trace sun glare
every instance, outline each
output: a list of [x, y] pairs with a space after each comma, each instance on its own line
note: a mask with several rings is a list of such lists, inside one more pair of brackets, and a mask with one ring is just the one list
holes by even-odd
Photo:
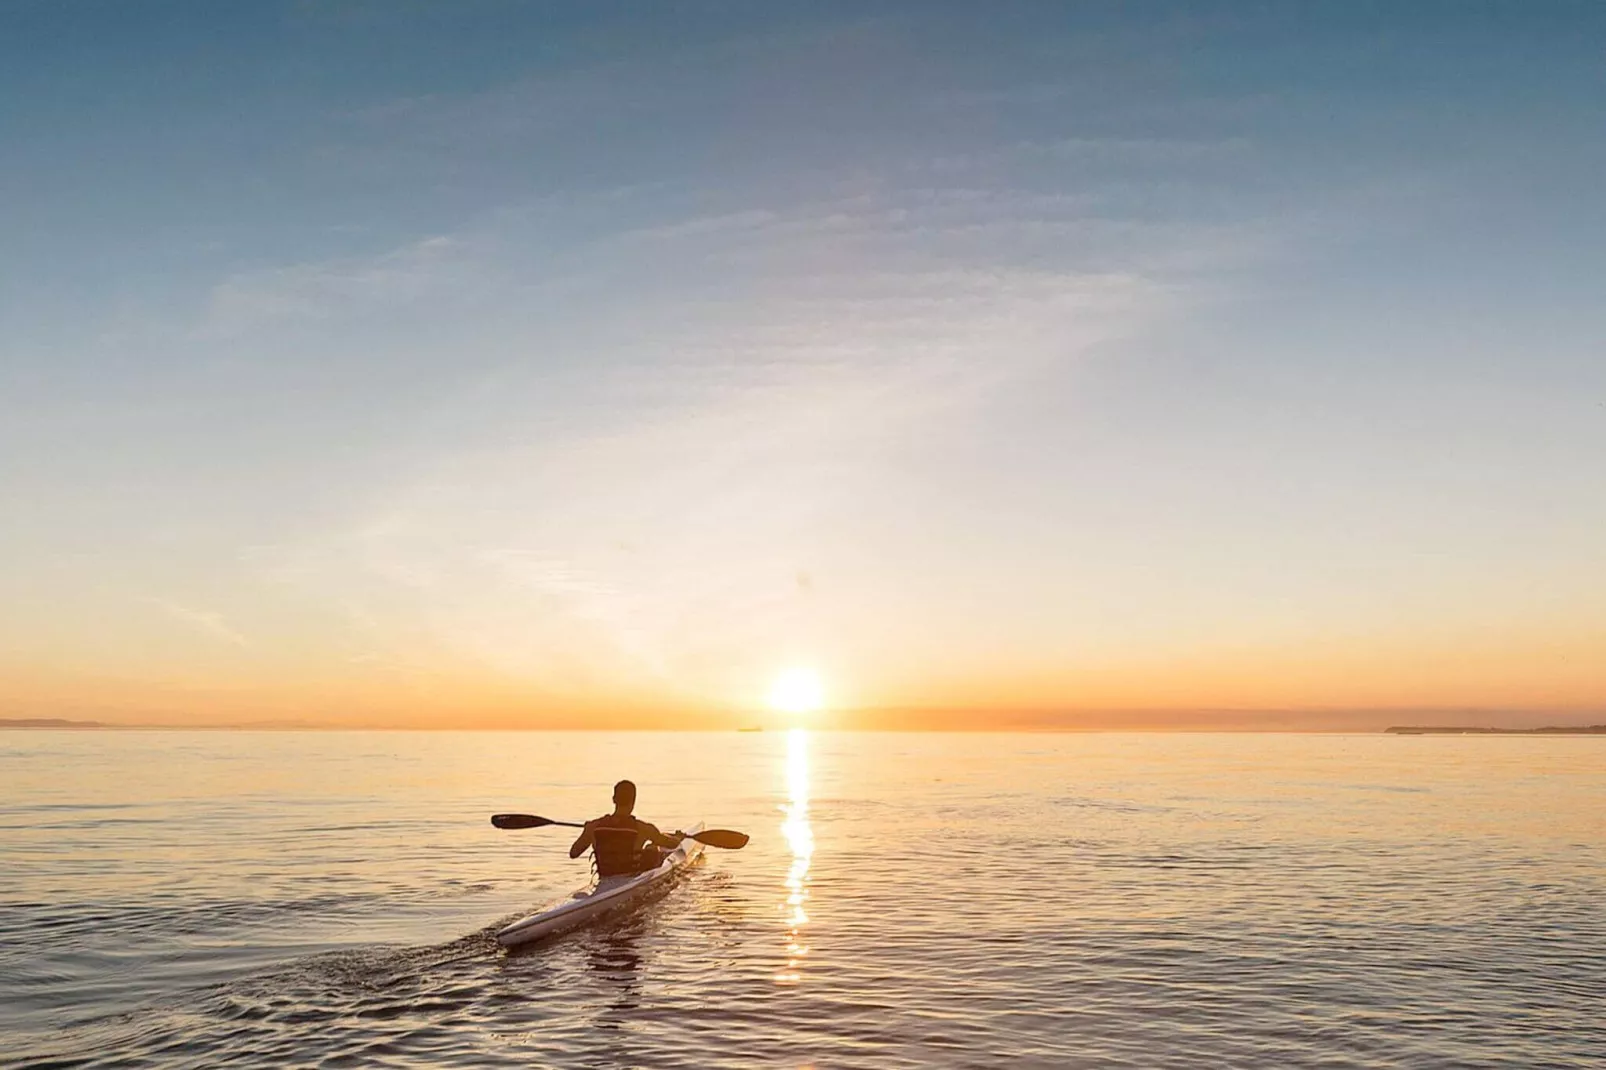
[[823, 688], [818, 674], [810, 668], [791, 668], [781, 673], [774, 682], [769, 693], [769, 705], [777, 711], [792, 714], [803, 714], [818, 711], [823, 706]]

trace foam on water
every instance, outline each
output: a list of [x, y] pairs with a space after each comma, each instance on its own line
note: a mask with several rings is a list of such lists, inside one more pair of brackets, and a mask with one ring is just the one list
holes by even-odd
[[[0, 735], [0, 1065], [648, 1066], [1579, 1067], [1606, 1064], [1606, 834], [1606, 741], [1595, 739], [1133, 735], [38, 733]], [[641, 813], [668, 826], [702, 819], [755, 834], [744, 852], [714, 852], [661, 898], [615, 921], [509, 955], [491, 937], [496, 927], [581, 883], [564, 831], [496, 832], [485, 816], [510, 809], [584, 818], [607, 809], [607, 786], [623, 775], [642, 784]]]

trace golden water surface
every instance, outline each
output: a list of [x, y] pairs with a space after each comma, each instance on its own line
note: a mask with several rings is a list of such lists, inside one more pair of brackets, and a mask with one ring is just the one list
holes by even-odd
[[[8, 732], [0, 740], [0, 1065], [130, 1066], [305, 1065], [463, 1066], [1574, 1067], [1606, 1065], [1606, 739], [1246, 735], [818, 734]], [[638, 813], [669, 828], [699, 820], [752, 833], [745, 851], [715, 852], [658, 900], [616, 920], [508, 955], [493, 942], [494, 929], [583, 883], [586, 864], [568, 859], [569, 830], [495, 831], [485, 816], [508, 809], [581, 820], [608, 809], [608, 786], [625, 776], [641, 785]]]

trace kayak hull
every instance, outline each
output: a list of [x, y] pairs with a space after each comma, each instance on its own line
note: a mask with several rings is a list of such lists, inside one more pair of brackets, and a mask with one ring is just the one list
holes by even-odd
[[[658, 867], [645, 873], [599, 879], [575, 892], [568, 898], [505, 927], [496, 934], [497, 941], [504, 947], [515, 947], [574, 929], [637, 904], [666, 888], [674, 874], [701, 857], [704, 846], [688, 838], [666, 857]], [[687, 832], [701, 832], [705, 825], [698, 823]]]

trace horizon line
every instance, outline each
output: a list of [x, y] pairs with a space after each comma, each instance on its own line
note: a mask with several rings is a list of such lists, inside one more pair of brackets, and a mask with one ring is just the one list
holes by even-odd
[[1306, 728], [1284, 725], [1107, 725], [1085, 726], [1042, 724], [998, 726], [974, 725], [903, 725], [805, 724], [676, 727], [643, 725], [587, 727], [567, 725], [541, 726], [354, 724], [302, 722], [292, 723], [175, 723], [78, 721], [58, 718], [0, 719], [0, 730], [92, 732], [98, 731], [311, 732], [531, 732], [562, 733], [617, 732], [718, 734], [783, 733], [800, 729], [813, 732], [979, 734], [1235, 734], [1366, 735], [1432, 734], [1535, 735], [1587, 732], [1606, 733], [1606, 723], [1547, 724], [1523, 728], [1483, 724], [1395, 724], [1379, 726], [1327, 726]]

